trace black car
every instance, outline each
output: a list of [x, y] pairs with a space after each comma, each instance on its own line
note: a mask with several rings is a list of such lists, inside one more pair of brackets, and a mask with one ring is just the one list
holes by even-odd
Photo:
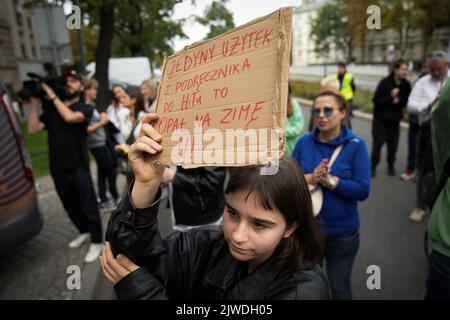
[[28, 152], [21, 129], [19, 120], [12, 107], [11, 100], [5, 85], [0, 82], [0, 254], [6, 254], [16, 245], [25, 241], [38, 234], [42, 227], [43, 221], [38, 208], [37, 195], [35, 187], [31, 163], [31, 159]]

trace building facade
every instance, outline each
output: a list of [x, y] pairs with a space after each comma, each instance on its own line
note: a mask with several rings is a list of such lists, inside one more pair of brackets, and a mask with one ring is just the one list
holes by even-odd
[[[356, 64], [388, 63], [397, 58], [403, 57], [404, 59], [417, 62], [430, 51], [439, 50], [445, 51], [450, 50], [450, 28], [443, 28], [435, 31], [433, 36], [428, 43], [424, 46], [423, 36], [421, 30], [410, 30], [408, 34], [408, 41], [401, 49], [400, 40], [400, 35], [396, 30], [390, 29], [383, 29], [383, 25], [381, 30], [368, 30], [364, 48], [356, 46], [353, 50], [353, 56]], [[320, 9], [331, 0], [302, 0], [300, 6], [294, 9], [293, 27], [292, 66], [297, 67], [310, 65], [329, 64], [334, 64], [338, 61], [345, 60], [345, 57], [332, 46], [327, 56], [319, 56], [315, 51], [315, 44], [310, 35], [311, 29], [311, 22], [317, 15]]]
[[8, 87], [13, 92], [20, 90], [22, 81], [26, 78], [26, 72], [37, 72], [41, 73], [43, 71], [42, 66], [41, 53], [38, 36], [36, 30], [36, 22], [32, 11], [23, 8], [24, 0], [2, 0], [2, 10], [0, 10], [0, 78]]

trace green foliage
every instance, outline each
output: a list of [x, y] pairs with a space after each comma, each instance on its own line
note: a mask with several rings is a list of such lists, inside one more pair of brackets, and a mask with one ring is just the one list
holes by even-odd
[[118, 55], [147, 56], [153, 61], [158, 57], [162, 57], [173, 53], [172, 45], [173, 47], [172, 39], [178, 36], [182, 38], [186, 37], [182, 30], [182, 26], [183, 20], [176, 21], [171, 18], [174, 12], [174, 6], [184, 0], [146, 0], [140, 1], [122, 0], [116, 2], [115, 38], [113, 44], [113, 54]]
[[44, 130], [36, 134], [30, 135], [28, 132], [26, 121], [22, 125], [22, 130], [27, 147], [30, 154], [33, 167], [33, 171], [35, 176], [37, 177], [49, 174], [49, 163], [48, 152], [47, 135], [47, 131]]
[[310, 34], [315, 43], [315, 51], [318, 55], [325, 56], [329, 53], [332, 45], [334, 44], [336, 48], [343, 48], [344, 24], [342, 20], [343, 12], [343, 7], [336, 1], [325, 4], [319, 11], [317, 15], [311, 22], [311, 30]]
[[318, 82], [295, 81], [290, 81], [293, 96], [299, 97], [312, 100], [319, 91], [320, 89], [320, 83]]
[[235, 26], [233, 16], [231, 12], [227, 9], [225, 5], [228, 0], [216, 0], [209, 6], [205, 9], [204, 17], [196, 16], [196, 21], [205, 26], [209, 26], [210, 30], [206, 37], [209, 39], [222, 34], [229, 30], [233, 29]]
[[[351, 1], [347, 0], [334, 0], [327, 3], [319, 10], [317, 16], [311, 20], [311, 30], [310, 34], [315, 43], [315, 52], [320, 56], [327, 56], [329, 53], [332, 47], [342, 52], [348, 63], [354, 61], [353, 52], [355, 43], [358, 39], [353, 26], [355, 22], [359, 23], [361, 18], [365, 19], [365, 13], [357, 12], [352, 12], [353, 8], [349, 9], [349, 5], [353, 5]], [[365, 21], [362, 23], [365, 27]]]
[[[293, 95], [299, 97], [311, 100], [315, 97], [320, 90], [320, 83], [318, 82], [294, 81], [290, 82]], [[373, 110], [373, 105], [372, 100], [373, 96], [373, 92], [365, 89], [357, 88], [353, 102], [354, 108], [362, 111], [371, 113]]]

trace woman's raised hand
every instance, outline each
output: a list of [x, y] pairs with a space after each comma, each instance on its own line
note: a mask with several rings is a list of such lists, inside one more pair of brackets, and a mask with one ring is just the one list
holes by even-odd
[[143, 120], [140, 136], [130, 148], [128, 153], [128, 157], [132, 169], [135, 175], [136, 182], [143, 183], [149, 183], [158, 180], [158, 184], [162, 176], [163, 170], [160, 166], [154, 164], [155, 155], [162, 151], [160, 143], [162, 139], [161, 135], [152, 127], [151, 123], [158, 119], [158, 115], [154, 113], [147, 115]]
[[128, 153], [128, 158], [130, 162], [130, 165], [135, 175], [135, 180], [132, 192], [132, 200], [136, 207], [141, 208], [146, 207], [152, 203], [159, 187], [164, 170], [164, 166], [155, 162], [155, 156], [163, 150], [160, 144], [162, 140], [161, 136], [150, 123], [158, 119], [158, 115], [154, 113], [150, 113], [144, 118], [139, 138], [131, 146]]

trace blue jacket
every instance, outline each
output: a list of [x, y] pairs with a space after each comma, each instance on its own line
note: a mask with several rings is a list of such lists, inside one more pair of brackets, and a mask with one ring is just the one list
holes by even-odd
[[339, 177], [339, 182], [335, 190], [331, 191], [323, 187], [323, 205], [319, 215], [319, 221], [322, 227], [324, 234], [328, 236], [340, 234], [360, 228], [360, 224], [357, 206], [357, 202], [367, 198], [370, 190], [370, 163], [366, 146], [364, 140], [356, 135], [349, 129], [342, 127], [341, 135], [335, 139], [326, 143], [321, 142], [318, 137], [319, 132], [318, 129], [311, 133], [302, 136], [298, 141], [293, 152], [292, 156], [298, 163], [305, 173], [312, 173], [324, 158], [330, 159], [334, 151], [338, 145], [344, 144], [344, 146], [331, 168], [330, 174]]

